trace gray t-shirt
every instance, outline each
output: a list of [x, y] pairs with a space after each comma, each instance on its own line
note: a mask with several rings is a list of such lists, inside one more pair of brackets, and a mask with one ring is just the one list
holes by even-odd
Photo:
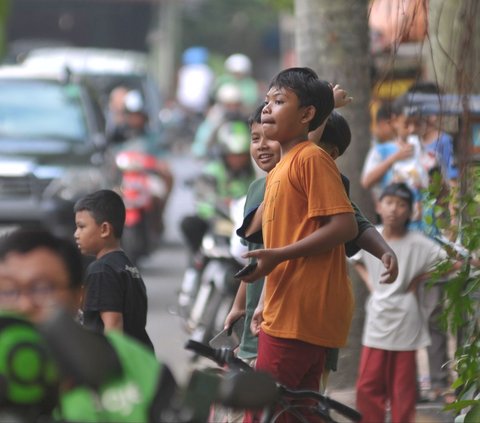
[[[373, 289], [366, 303], [366, 314], [363, 335], [362, 344], [369, 347], [395, 351], [407, 351], [422, 348], [430, 344], [430, 338], [428, 330], [428, 316], [422, 305], [422, 300], [418, 298], [416, 293], [407, 291], [412, 279], [431, 270], [445, 255], [444, 250], [435, 242], [418, 231], [409, 231], [403, 238], [396, 240], [389, 240], [388, 243], [397, 256], [399, 267], [399, 274], [395, 282], [391, 284], [379, 284], [380, 276], [384, 269], [382, 262], [370, 254], [362, 250], [350, 260], [363, 262], [367, 269]], [[384, 228], [378, 228], [381, 234]]]

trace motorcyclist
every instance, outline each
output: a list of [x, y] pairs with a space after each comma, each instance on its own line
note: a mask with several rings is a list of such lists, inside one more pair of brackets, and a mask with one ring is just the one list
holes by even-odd
[[219, 89], [226, 84], [237, 86], [241, 94], [241, 99], [243, 106], [243, 113], [249, 115], [257, 105], [259, 100], [259, 94], [257, 81], [252, 76], [252, 63], [250, 58], [244, 54], [240, 53], [234, 53], [227, 57], [224, 63], [224, 68], [225, 72], [216, 79], [214, 85], [214, 93], [218, 93]]
[[83, 262], [80, 252], [72, 242], [57, 237], [45, 231], [20, 229], [4, 237], [0, 243], [0, 421], [22, 422], [56, 421], [69, 422], [130, 422], [135, 421], [160, 422], [160, 410], [169, 399], [173, 388], [171, 375], [167, 367], [162, 365], [148, 349], [126, 335], [112, 331], [104, 335], [89, 331], [77, 324], [74, 319], [81, 291]]
[[149, 191], [152, 195], [155, 202], [155, 208], [159, 220], [155, 220], [157, 226], [155, 229], [157, 233], [163, 232], [163, 216], [164, 210], [173, 187], [174, 179], [173, 174], [167, 161], [162, 158], [163, 150], [154, 135], [148, 131], [148, 116], [144, 109], [144, 104], [143, 99], [139, 91], [135, 90], [129, 90], [124, 97], [124, 114], [125, 126], [123, 132], [124, 141], [118, 144], [117, 148], [118, 152], [129, 152], [129, 155], [117, 156], [117, 163], [121, 169], [124, 164], [123, 160], [135, 161], [135, 165], [144, 170], [150, 174], [149, 183]]
[[192, 254], [196, 253], [201, 245], [202, 239], [209, 226], [210, 222], [219, 212], [228, 213], [229, 202], [233, 199], [238, 199], [246, 195], [249, 186], [256, 176], [249, 153], [250, 137], [247, 124], [242, 121], [229, 121], [223, 123], [219, 128], [217, 134], [217, 141], [220, 157], [209, 161], [204, 167], [199, 178], [196, 179], [194, 187], [197, 205], [196, 215], [192, 216], [186, 216], [181, 222], [181, 229]]
[[202, 159], [210, 159], [219, 157], [218, 147], [217, 142], [218, 138], [217, 131], [222, 124], [229, 121], [247, 120], [243, 111], [243, 105], [240, 88], [233, 84], [224, 84], [216, 94], [214, 103], [209, 109], [205, 118], [197, 128], [191, 148], [192, 154], [196, 157]]

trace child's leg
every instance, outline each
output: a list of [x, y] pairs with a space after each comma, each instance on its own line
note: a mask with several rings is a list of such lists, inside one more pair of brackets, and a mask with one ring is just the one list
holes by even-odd
[[386, 406], [387, 390], [386, 379], [388, 359], [387, 355], [388, 351], [367, 347], [362, 347], [358, 378], [356, 386], [356, 407], [362, 414], [362, 422], [368, 423], [373, 422], [384, 422], [386, 415]]
[[415, 411], [417, 394], [416, 389], [416, 370], [415, 351], [399, 351], [395, 352], [391, 352], [392, 356], [391, 380], [389, 381], [392, 423], [413, 423], [415, 420]]
[[[313, 390], [318, 392], [320, 384], [320, 378], [324, 366], [326, 349], [322, 347], [296, 340], [272, 337], [260, 330], [258, 346], [258, 355], [256, 365], [256, 370], [268, 372], [280, 383], [292, 389], [302, 389]], [[291, 421], [291, 415], [289, 421], [289, 416], [284, 414], [277, 422], [286, 422]], [[308, 414], [308, 421], [314, 422], [319, 421], [323, 421], [313, 416]], [[307, 415], [304, 411], [302, 414]]]
[[261, 331], [259, 335], [259, 339], [258, 356], [256, 365], [256, 369], [268, 372], [280, 383], [292, 389], [306, 389], [318, 391], [320, 384], [320, 378], [324, 366], [325, 358], [326, 348], [296, 340], [273, 337]]

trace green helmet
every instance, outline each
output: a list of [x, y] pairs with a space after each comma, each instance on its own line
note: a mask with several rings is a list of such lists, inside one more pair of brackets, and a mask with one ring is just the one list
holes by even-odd
[[250, 132], [246, 123], [242, 121], [229, 121], [231, 122], [226, 122], [221, 125], [218, 130], [217, 140], [222, 154], [244, 154], [249, 153], [250, 147]]
[[58, 400], [59, 375], [56, 367], [47, 351], [42, 338], [32, 324], [13, 314], [2, 312], [0, 316], [0, 409], [7, 409], [11, 412], [29, 416], [33, 418], [35, 414], [41, 415], [52, 411]]

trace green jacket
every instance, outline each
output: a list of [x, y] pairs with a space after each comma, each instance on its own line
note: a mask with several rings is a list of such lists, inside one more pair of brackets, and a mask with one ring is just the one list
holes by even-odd
[[123, 368], [123, 375], [107, 383], [97, 391], [83, 387], [77, 387], [66, 392], [61, 395], [60, 402], [56, 415], [59, 421], [90, 423], [101, 423], [146, 422], [150, 421], [150, 413], [161, 377], [163, 366], [156, 359], [152, 352], [134, 340], [120, 333], [108, 332], [106, 336], [116, 351]]

